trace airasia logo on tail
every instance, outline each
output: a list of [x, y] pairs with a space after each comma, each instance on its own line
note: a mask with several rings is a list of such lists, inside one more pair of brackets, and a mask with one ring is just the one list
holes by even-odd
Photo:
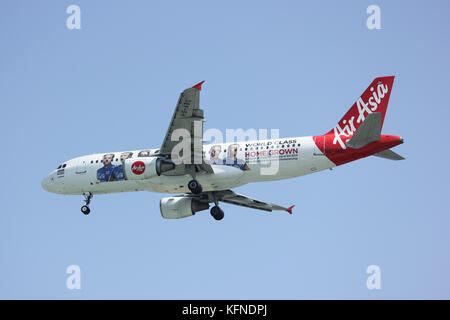
[[[351, 111], [353, 111], [350, 118], [342, 120], [342, 123], [338, 123], [333, 130], [334, 134], [333, 145], [338, 143], [342, 149], [347, 149], [343, 138], [348, 137], [356, 131], [359, 126], [365, 119], [368, 114], [376, 112], [379, 106], [383, 102], [383, 98], [389, 93], [389, 86], [380, 81], [377, 83], [376, 90], [372, 85], [368, 88], [352, 107]], [[367, 99], [365, 102], [363, 98], [363, 94]]]
[[144, 173], [145, 169], [145, 165], [144, 162], [140, 161], [137, 161], [133, 163], [131, 167], [131, 171], [136, 175], [140, 175]]

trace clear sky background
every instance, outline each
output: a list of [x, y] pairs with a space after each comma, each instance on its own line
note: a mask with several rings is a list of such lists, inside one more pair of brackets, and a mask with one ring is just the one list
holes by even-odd
[[[2, 144], [0, 238], [0, 298], [44, 298], [253, 299], [360, 298], [367, 299], [418, 298], [450, 298], [449, 134], [450, 10], [449, 1], [127, 1], [0, 1], [0, 128]], [[248, 128], [280, 129], [280, 137], [317, 135], [329, 131], [376, 76], [396, 75], [383, 132], [404, 136], [406, 143], [394, 149], [407, 160], [397, 162], [371, 157], [324, 172], [289, 180], [247, 185], [234, 190], [255, 198], [284, 205], [296, 204], [292, 217], [284, 212], [269, 213], [223, 204], [225, 219], [217, 223], [206, 210], [184, 220], [164, 220], [159, 213], [159, 199], [165, 195], [146, 192], [94, 196], [89, 217], [81, 214], [82, 197], [51, 194], [41, 189], [41, 180], [61, 162], [85, 154], [160, 147], [180, 92], [204, 79], [200, 105], [205, 111], [205, 129]], [[66, 289], [66, 267], [73, 264], [81, 267], [81, 290]], [[366, 289], [366, 267], [375, 264], [381, 267], [381, 290]], [[81, 7], [81, 30], [66, 29], [67, 7], [73, 3]], [[373, 3], [381, 6], [381, 30], [368, 30], [366, 8]]]

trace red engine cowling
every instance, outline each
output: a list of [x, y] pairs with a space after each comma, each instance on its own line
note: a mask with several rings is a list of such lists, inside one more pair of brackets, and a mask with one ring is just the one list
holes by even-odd
[[188, 217], [194, 215], [196, 212], [208, 209], [209, 208], [209, 204], [198, 200], [194, 198], [182, 196], [175, 197], [167, 197], [160, 200], [160, 209], [162, 217], [168, 219], [178, 219]]
[[125, 160], [124, 165], [124, 169], [125, 175], [128, 180], [142, 180], [151, 178], [157, 176], [161, 175], [161, 173], [171, 170], [175, 168], [175, 164], [169, 161], [156, 157], [142, 157], [140, 158], [130, 158]]

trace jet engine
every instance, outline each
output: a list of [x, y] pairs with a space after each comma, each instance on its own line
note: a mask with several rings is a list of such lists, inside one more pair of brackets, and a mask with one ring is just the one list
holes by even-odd
[[130, 180], [142, 180], [151, 178], [157, 176], [161, 175], [161, 173], [171, 170], [175, 168], [175, 164], [169, 161], [156, 157], [143, 157], [139, 158], [129, 158], [124, 161], [124, 170], [126, 178]]
[[162, 217], [168, 219], [176, 219], [183, 218], [194, 215], [196, 212], [208, 209], [209, 208], [209, 204], [198, 200], [194, 198], [182, 196], [177, 196], [173, 197], [167, 197], [160, 200], [160, 209]]

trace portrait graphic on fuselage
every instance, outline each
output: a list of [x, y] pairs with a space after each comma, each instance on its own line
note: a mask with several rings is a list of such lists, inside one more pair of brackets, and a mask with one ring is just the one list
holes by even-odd
[[[98, 182], [105, 182], [120, 181], [127, 180], [125, 173], [124, 164], [125, 160], [132, 157], [133, 152], [122, 152], [119, 157], [115, 158], [115, 155], [111, 153], [103, 155], [101, 162], [104, 166], [97, 170], [97, 178]], [[114, 165], [114, 162], [118, 162], [120, 160], [119, 164]]]
[[245, 160], [238, 158], [239, 146], [239, 144], [233, 144], [228, 147], [227, 156], [225, 160], [224, 158], [223, 164], [226, 165], [236, 167], [242, 170], [250, 170], [250, 169], [245, 161]]
[[221, 146], [219, 145], [215, 145], [211, 147], [209, 152], [210, 154], [210, 164], [223, 164], [223, 160], [219, 158], [221, 151]]
[[149, 150], [143, 150], [138, 153], [138, 157], [150, 157], [150, 155], [151, 151]]
[[105, 154], [102, 160], [101, 161], [103, 165], [103, 167], [99, 168], [97, 171], [97, 181], [102, 182], [115, 181], [113, 176], [113, 172], [115, 168], [115, 167], [112, 163], [114, 158], [114, 154]]
[[210, 164], [221, 165], [225, 165], [235, 167], [245, 171], [250, 169], [247, 164], [246, 161], [238, 157], [238, 154], [240, 149], [239, 144], [231, 144], [228, 148], [227, 152], [227, 156], [224, 158], [220, 158], [220, 154], [223, 148], [219, 145], [214, 145], [209, 149], [210, 161], [209, 159]]
[[113, 173], [114, 180], [112, 181], [119, 181], [126, 180], [125, 172], [124, 168], [124, 164], [125, 160], [132, 157], [133, 153], [131, 152], [122, 152], [120, 156], [120, 165], [115, 166]]

